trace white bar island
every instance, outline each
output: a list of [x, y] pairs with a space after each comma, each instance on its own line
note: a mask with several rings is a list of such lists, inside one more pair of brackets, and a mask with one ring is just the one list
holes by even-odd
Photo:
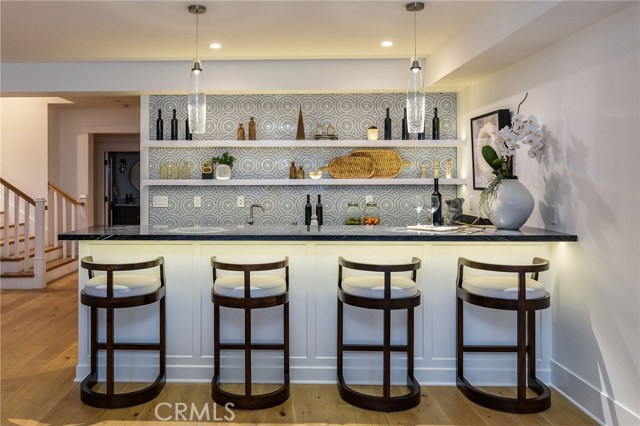
[[[528, 263], [536, 256], [550, 259], [552, 270], [540, 276], [553, 299], [553, 252], [563, 245], [577, 241], [577, 236], [525, 227], [518, 231], [495, 231], [436, 233], [408, 231], [403, 228], [356, 226], [291, 227], [167, 228], [136, 226], [98, 226], [59, 235], [61, 240], [78, 240], [80, 257], [91, 255], [96, 262], [115, 263], [135, 262], [164, 256], [166, 272], [167, 334], [167, 380], [175, 382], [208, 382], [213, 376], [213, 309], [210, 295], [212, 283], [211, 256], [227, 262], [254, 263], [276, 260], [288, 256], [290, 260], [290, 315], [291, 380], [295, 383], [332, 383], [336, 381], [336, 295], [339, 255], [351, 260], [374, 263], [403, 263], [416, 256], [423, 260], [417, 281], [423, 300], [415, 315], [415, 376], [421, 384], [455, 384], [455, 283], [457, 259], [462, 256], [477, 260], [499, 263]], [[515, 337], [515, 313], [490, 311], [466, 305], [465, 338], [469, 344], [482, 341], [486, 344], [514, 342]], [[515, 384], [515, 357], [508, 354], [478, 354], [466, 360], [467, 377], [478, 384]], [[116, 312], [116, 336], [142, 342], [157, 339], [158, 307], [151, 305]], [[345, 311], [345, 340], [357, 343], [374, 343], [382, 340], [382, 313], [347, 307]], [[149, 380], [156, 375], [157, 356], [123, 352], [116, 355], [117, 381]], [[382, 358], [378, 354], [348, 353], [345, 362], [345, 377], [352, 383], [381, 383]], [[546, 309], [538, 318], [538, 377], [548, 383], [550, 376], [551, 309]], [[281, 340], [280, 308], [254, 313], [254, 341]], [[254, 353], [254, 382], [277, 381], [281, 374], [281, 353]], [[79, 303], [79, 360], [75, 380], [83, 379], [89, 372], [89, 309]], [[242, 313], [222, 309], [222, 339], [242, 341]], [[222, 381], [242, 380], [243, 357], [240, 351], [223, 352]], [[392, 316], [392, 340], [394, 344], [404, 342], [405, 316]], [[405, 362], [399, 355], [391, 358], [395, 380], [402, 385]], [[79, 292], [87, 279], [87, 271], [79, 268]]]

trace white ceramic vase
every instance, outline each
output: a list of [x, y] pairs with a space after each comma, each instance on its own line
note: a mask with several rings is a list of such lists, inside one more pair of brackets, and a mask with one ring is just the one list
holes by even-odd
[[215, 171], [216, 179], [221, 180], [227, 180], [231, 178], [231, 167], [225, 164], [218, 164]]
[[495, 199], [489, 205], [489, 218], [494, 225], [501, 229], [518, 230], [529, 218], [533, 210], [535, 202], [533, 197], [527, 188], [517, 179], [503, 179], [500, 184], [497, 190]]

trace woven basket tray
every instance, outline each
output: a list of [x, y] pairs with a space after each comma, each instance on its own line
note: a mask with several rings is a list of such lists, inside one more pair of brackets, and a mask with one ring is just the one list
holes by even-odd
[[404, 162], [397, 152], [389, 150], [357, 150], [350, 153], [350, 157], [365, 158], [369, 158], [373, 164], [374, 172], [373, 178], [394, 178], [398, 176], [404, 167], [413, 165], [411, 162]]
[[373, 163], [370, 158], [363, 156], [347, 156], [343, 157], [336, 157], [331, 160], [328, 166], [321, 167], [321, 170], [327, 170], [334, 179], [360, 179], [371, 178], [374, 174], [374, 168]]

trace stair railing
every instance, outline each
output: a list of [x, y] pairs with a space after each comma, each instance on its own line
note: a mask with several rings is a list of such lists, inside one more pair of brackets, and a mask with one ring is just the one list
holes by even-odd
[[[86, 196], [82, 195], [79, 201], [75, 199], [54, 184], [48, 183], [50, 201], [48, 207], [47, 218], [48, 228], [47, 239], [50, 244], [59, 245], [58, 234], [84, 227], [86, 226]], [[63, 257], [67, 257], [67, 253], [70, 251], [72, 257], [76, 257], [77, 249], [77, 241], [62, 241]]]
[[[24, 272], [29, 271], [30, 243], [31, 237], [34, 236], [35, 242], [34, 267], [34, 274], [38, 282], [42, 282], [44, 288], [45, 261], [44, 257], [45, 223], [45, 208], [46, 200], [42, 198], [34, 199], [1, 177], [0, 182], [3, 188], [3, 210], [4, 214], [3, 221], [3, 238], [2, 257], [6, 258], [10, 257], [10, 228], [13, 228], [13, 257], [19, 257], [21, 246], [24, 254], [23, 267]], [[24, 222], [24, 240], [22, 246], [20, 242], [20, 222]], [[31, 215], [31, 207], [34, 207], [33, 219]], [[34, 224], [33, 232], [31, 228], [32, 220]]]

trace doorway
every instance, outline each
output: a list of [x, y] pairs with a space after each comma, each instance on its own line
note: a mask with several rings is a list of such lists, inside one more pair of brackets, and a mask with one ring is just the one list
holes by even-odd
[[140, 224], [140, 164], [139, 135], [125, 134], [93, 134], [94, 150], [93, 154], [94, 164], [93, 194], [94, 208], [93, 213], [95, 225], [133, 225]]

